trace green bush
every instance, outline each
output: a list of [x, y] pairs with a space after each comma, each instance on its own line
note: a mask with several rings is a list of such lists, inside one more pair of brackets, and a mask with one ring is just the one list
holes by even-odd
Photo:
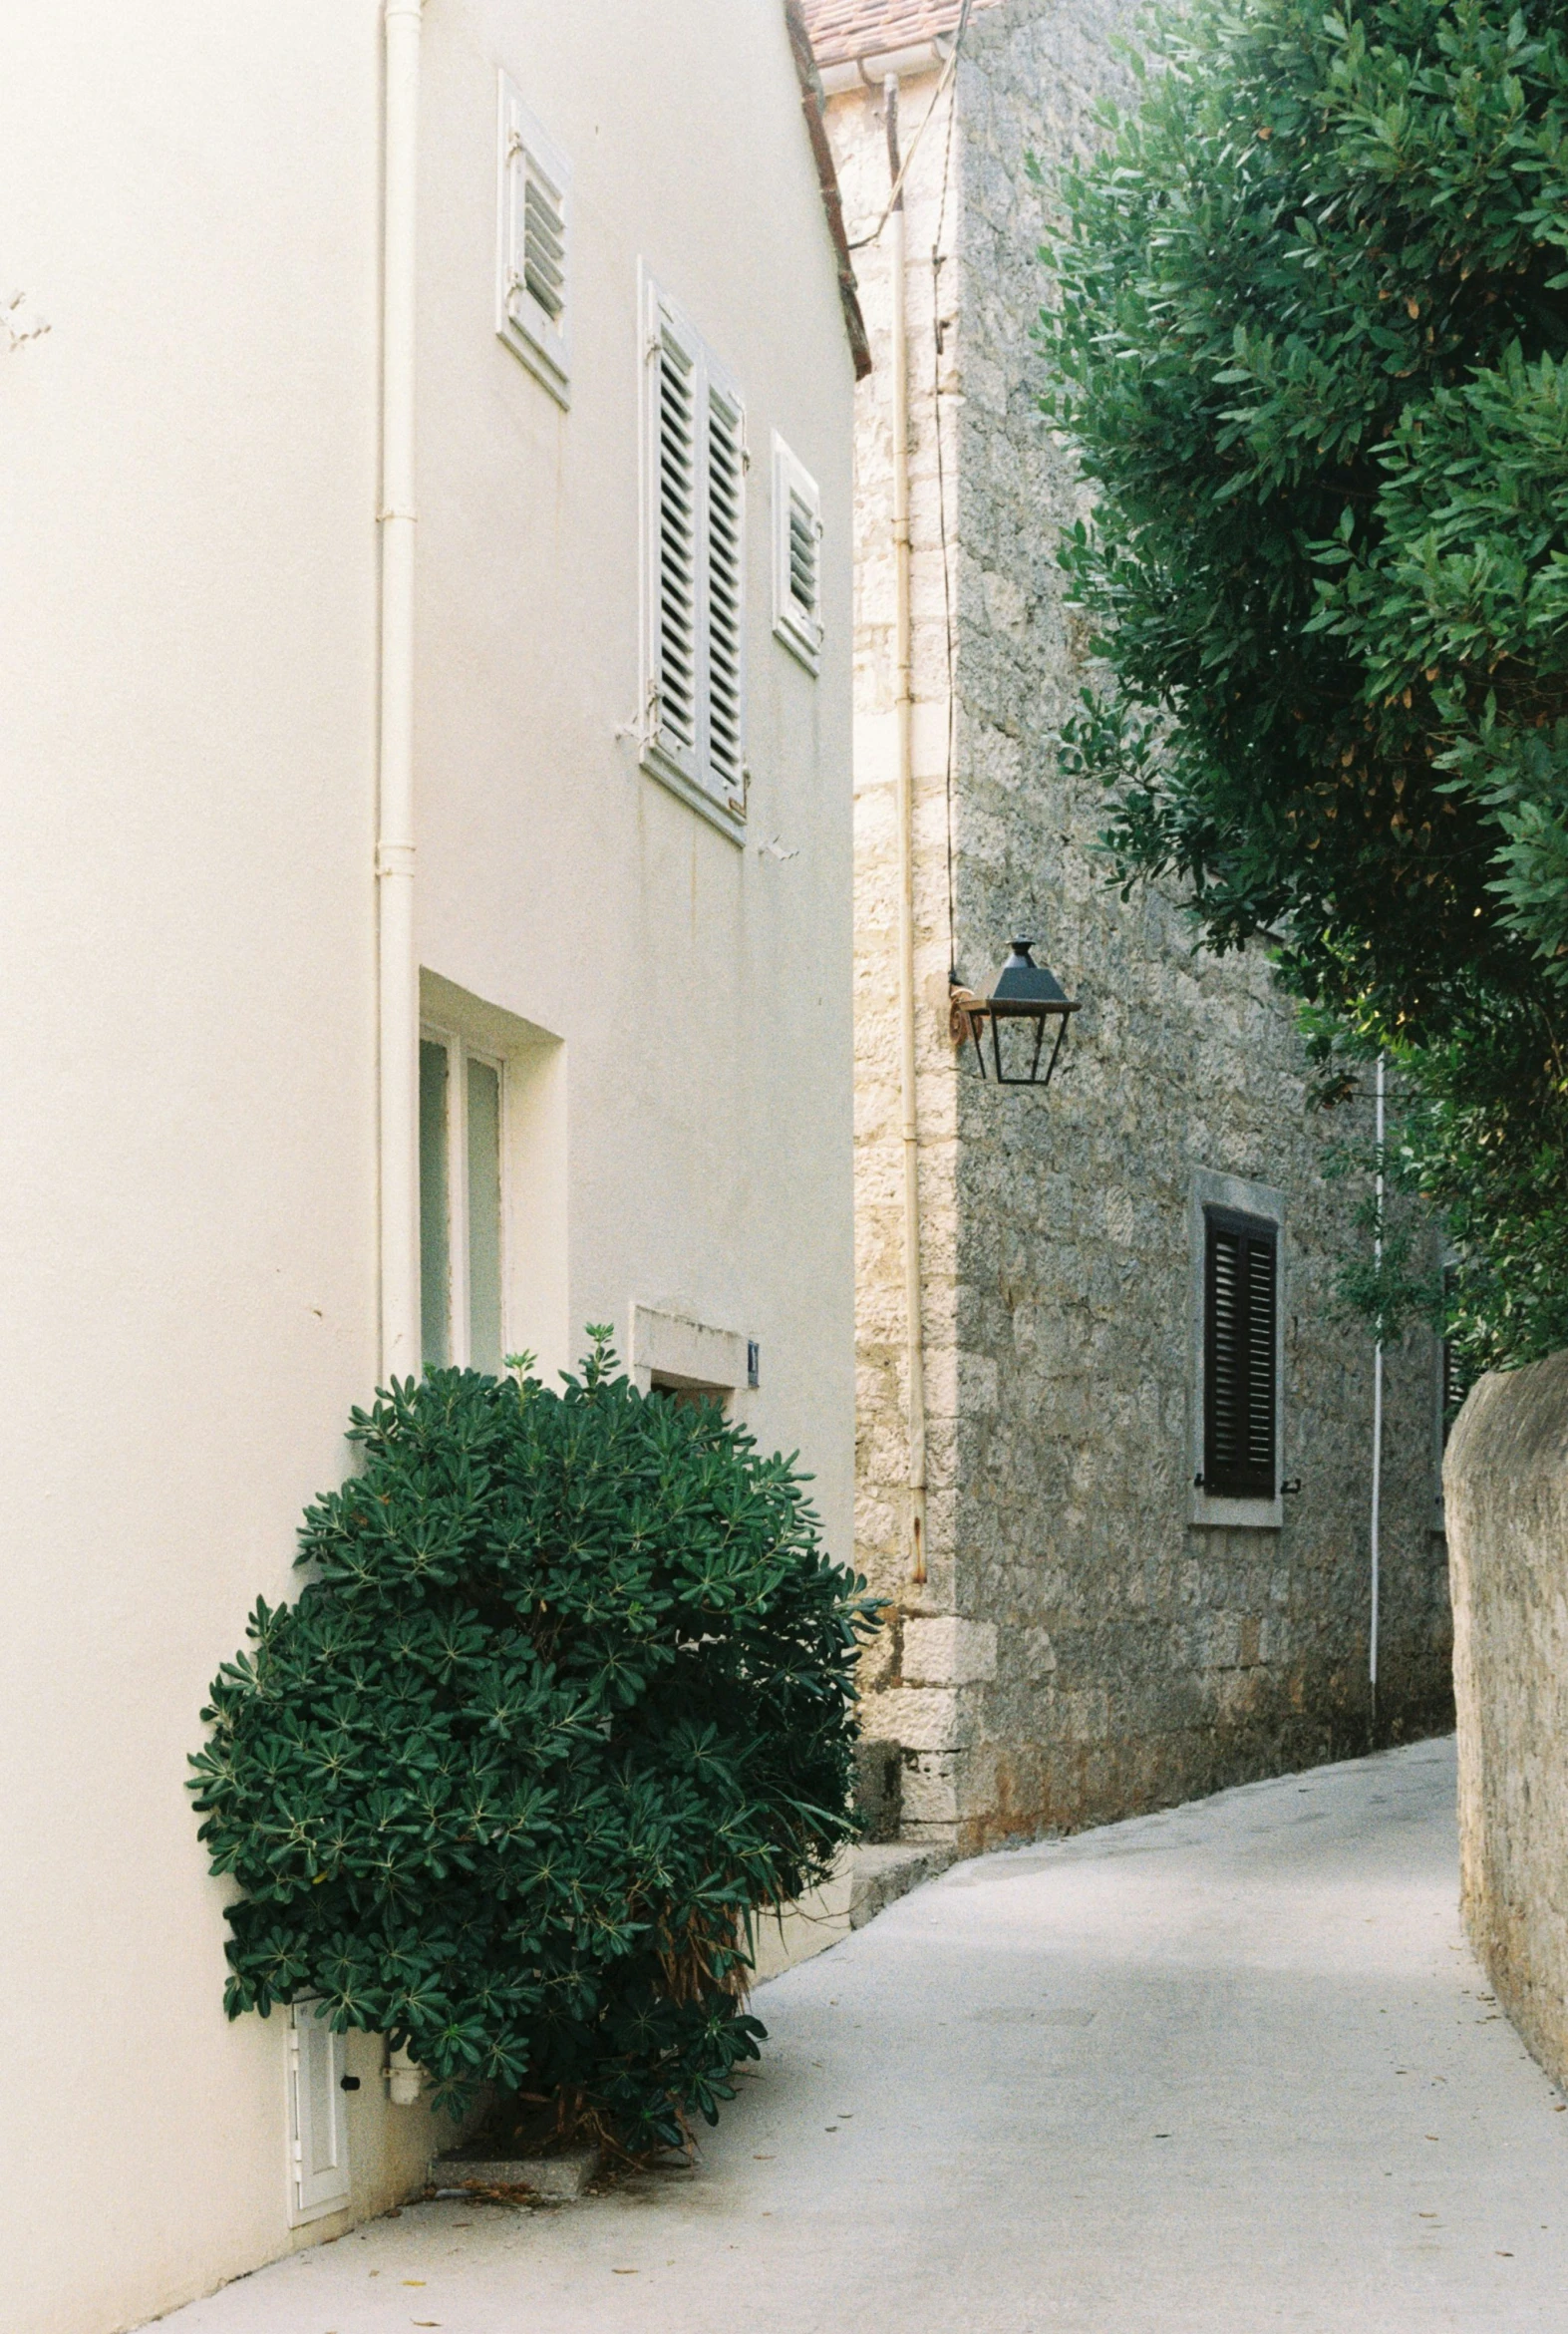
[[693, 2109], [711, 2121], [764, 2029], [743, 2011], [753, 1922], [821, 1879], [854, 1828], [850, 1808], [856, 1645], [876, 1624], [864, 1582], [827, 1560], [792, 1463], [767, 1458], [713, 1407], [640, 1396], [598, 1333], [582, 1375], [554, 1393], [523, 1372], [504, 1380], [450, 1369], [399, 1385], [352, 1419], [364, 1470], [306, 1511], [299, 1561], [315, 1571], [294, 1605], [254, 1608], [251, 1651], [224, 1665], [203, 1715], [213, 1730], [191, 1780], [214, 1872], [233, 1875], [227, 2014], [320, 1995], [337, 2027], [384, 2033], [430, 2071], [441, 2103], [461, 2114], [478, 2087], [634, 2149], [681, 2142]]

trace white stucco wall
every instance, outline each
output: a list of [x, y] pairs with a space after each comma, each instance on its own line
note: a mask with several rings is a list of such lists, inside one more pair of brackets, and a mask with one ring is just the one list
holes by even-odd
[[[0, 1699], [5, 1965], [0, 2051], [28, 2136], [5, 2180], [6, 2323], [20, 2334], [110, 2334], [344, 2220], [288, 2230], [283, 2020], [222, 2019], [222, 1888], [209, 1878], [181, 1784], [208, 1678], [238, 1643], [255, 1594], [286, 1595], [299, 1509], [349, 1464], [341, 1427], [376, 1375], [374, 788], [381, 34], [375, 1], [62, 0], [11, 25], [0, 92], [0, 269], [53, 329], [0, 363], [7, 486], [0, 539], [0, 939], [5, 983], [0, 1279], [8, 1328], [5, 1674]], [[423, 125], [418, 732], [421, 950], [427, 967], [539, 1040], [513, 1136], [516, 1210], [534, 1229], [507, 1339], [567, 1360], [586, 1322], [659, 1305], [762, 1341], [764, 1379], [747, 1412], [764, 1441], [802, 1450], [835, 1547], [849, 1547], [852, 1299], [849, 1187], [849, 360], [784, 32], [773, 0], [556, 7], [431, 0]], [[723, 353], [751, 401], [750, 840], [741, 851], [647, 778], [616, 733], [637, 697], [636, 261], [643, 255]], [[574, 164], [576, 316], [572, 413], [562, 413], [493, 335], [495, 74], [503, 64]], [[767, 582], [768, 439], [777, 425], [823, 486], [828, 642], [815, 684], [771, 639]], [[426, 2116], [383, 2105], [378, 2042], [354, 2043], [356, 2211], [400, 2193], [429, 2152]]]

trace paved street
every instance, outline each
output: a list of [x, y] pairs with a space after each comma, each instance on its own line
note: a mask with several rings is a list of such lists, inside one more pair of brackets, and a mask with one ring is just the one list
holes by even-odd
[[528, 2211], [446, 2202], [423, 2205], [254, 2275], [161, 2322], [177, 2334], [1255, 2334], [1278, 2327], [1350, 2334], [1568, 2330], [1568, 2112], [1489, 2000], [1456, 1922], [1452, 1744], [1435, 1743], [1272, 1783], [1072, 1839], [962, 1864], [758, 1997], [773, 2040], [695, 2172], [644, 2176], [580, 2204]]

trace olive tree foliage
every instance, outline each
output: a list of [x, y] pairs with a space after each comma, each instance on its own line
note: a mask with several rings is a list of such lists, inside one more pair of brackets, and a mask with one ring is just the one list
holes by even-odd
[[[1513, 12], [1475, 0], [1370, 0], [1332, 12], [1309, 0], [1201, 0], [1192, 16], [1164, 23], [1143, 74], [1143, 101], [1060, 186], [1061, 229], [1048, 256], [1060, 290], [1040, 323], [1054, 381], [1046, 406], [1077, 446], [1098, 504], [1065, 556], [1102, 663], [1064, 752], [1112, 791], [1109, 840], [1122, 882], [1162, 875], [1184, 880], [1204, 937], [1222, 950], [1263, 934], [1305, 1012], [1331, 1097], [1378, 1051], [1390, 1055], [1399, 1106], [1384, 1165], [1444, 1215], [1461, 1252], [1458, 1329], [1476, 1361], [1514, 1363], [1568, 1342], [1568, 56], [1562, 9], [1538, 0]], [[1369, 1300], [1382, 1325], [1396, 1301], [1385, 1290]]]
[[215, 1680], [192, 1784], [214, 1872], [233, 1876], [228, 2015], [319, 1995], [336, 2027], [379, 2032], [412, 2051], [457, 2114], [481, 2084], [634, 2149], [680, 2141], [694, 2110], [711, 2120], [764, 2030], [743, 2005], [755, 1921], [822, 1879], [850, 1835], [855, 1652], [876, 1618], [863, 1582], [826, 1558], [801, 1477], [710, 1407], [645, 1398], [616, 1371], [602, 1332], [580, 1376], [552, 1392], [519, 1367], [508, 1380], [448, 1369], [394, 1387], [351, 1424], [364, 1467], [305, 1512], [299, 1559], [312, 1575], [293, 1604], [254, 1607], [249, 1646]]

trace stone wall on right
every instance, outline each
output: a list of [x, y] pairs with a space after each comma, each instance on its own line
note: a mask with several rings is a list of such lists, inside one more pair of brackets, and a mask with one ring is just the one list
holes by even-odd
[[1568, 2088], [1568, 1352], [1522, 1370], [1486, 1376], [1472, 1390], [1450, 1438], [1443, 1474], [1454, 1612], [1462, 1910], [1469, 1936], [1504, 2008], [1535, 2057], [1558, 2084]]
[[[1060, 1076], [1046, 1097], [958, 1079], [957, 1340], [970, 1400], [958, 1419], [960, 1608], [997, 1624], [997, 1672], [976, 1700], [968, 1811], [976, 1840], [1080, 1825], [1366, 1749], [1375, 1732], [1368, 1681], [1372, 1341], [1334, 1306], [1337, 1273], [1367, 1240], [1354, 1218], [1366, 1184], [1327, 1176], [1329, 1147], [1371, 1137], [1370, 1092], [1328, 1117], [1310, 1106], [1305, 1050], [1261, 944], [1221, 958], [1201, 949], [1176, 892], [1142, 884], [1123, 900], [1098, 842], [1107, 812], [1098, 791], [1064, 773], [1056, 735], [1092, 674], [1057, 559], [1062, 536], [1091, 507], [1071, 451], [1039, 409], [1045, 371], [1030, 328], [1051, 287], [1039, 254], [1050, 227], [1052, 170], [1096, 142], [1098, 102], [1126, 93], [1116, 38], [1137, 32], [1128, 0], [1007, 1], [973, 20], [957, 87], [962, 139], [956, 825], [957, 944], [964, 977], [983, 987], [1015, 930], [1039, 936], [1043, 955], [1083, 1003]], [[1199, 1444], [1194, 1263], [1202, 1206], [1223, 1181], [1280, 1195], [1283, 1315], [1283, 1478], [1301, 1488], [1278, 1504], [1278, 1528], [1226, 1522], [1227, 1507], [1193, 1498]], [[1442, 1541], [1435, 1533], [1434, 1342], [1419, 1332], [1386, 1358], [1379, 1740], [1446, 1724], [1448, 1623]]]
[[[1437, 1349], [1423, 1331], [1386, 1358], [1379, 1701], [1368, 1689], [1373, 1349], [1365, 1328], [1336, 1310], [1335, 1281], [1369, 1239], [1356, 1217], [1366, 1178], [1332, 1179], [1327, 1150], [1370, 1135], [1370, 1094], [1326, 1115], [1312, 1107], [1305, 1050], [1261, 945], [1221, 958], [1202, 949], [1176, 890], [1141, 885], [1123, 900], [1098, 845], [1106, 805], [1063, 770], [1057, 733], [1093, 672], [1062, 587], [1061, 538], [1090, 505], [1071, 453], [1040, 411], [1043, 365], [1031, 328], [1052, 287], [1042, 259], [1052, 169], [1098, 139], [1098, 104], [1126, 91], [1116, 40], [1137, 29], [1131, 0], [1001, 0], [971, 16], [956, 77], [918, 77], [898, 95], [906, 146], [919, 134], [905, 185], [912, 513], [914, 901], [929, 1569], [921, 1580], [909, 1565], [897, 1002], [890, 315], [885, 95], [875, 86], [835, 97], [829, 119], [877, 367], [858, 393], [856, 457], [856, 1041], [857, 1561], [891, 1612], [861, 1671], [867, 1739], [901, 1749], [903, 1835], [975, 1849], [1119, 1818], [1451, 1723], [1446, 1562], [1438, 1515]], [[1204, 1201], [1278, 1220], [1282, 1309], [1280, 1477], [1295, 1488], [1258, 1512], [1202, 1495], [1201, 1270]], [[1083, 1009], [1049, 1091], [983, 1085], [948, 1034], [947, 968], [985, 989], [1016, 935], [1029, 935]]]

